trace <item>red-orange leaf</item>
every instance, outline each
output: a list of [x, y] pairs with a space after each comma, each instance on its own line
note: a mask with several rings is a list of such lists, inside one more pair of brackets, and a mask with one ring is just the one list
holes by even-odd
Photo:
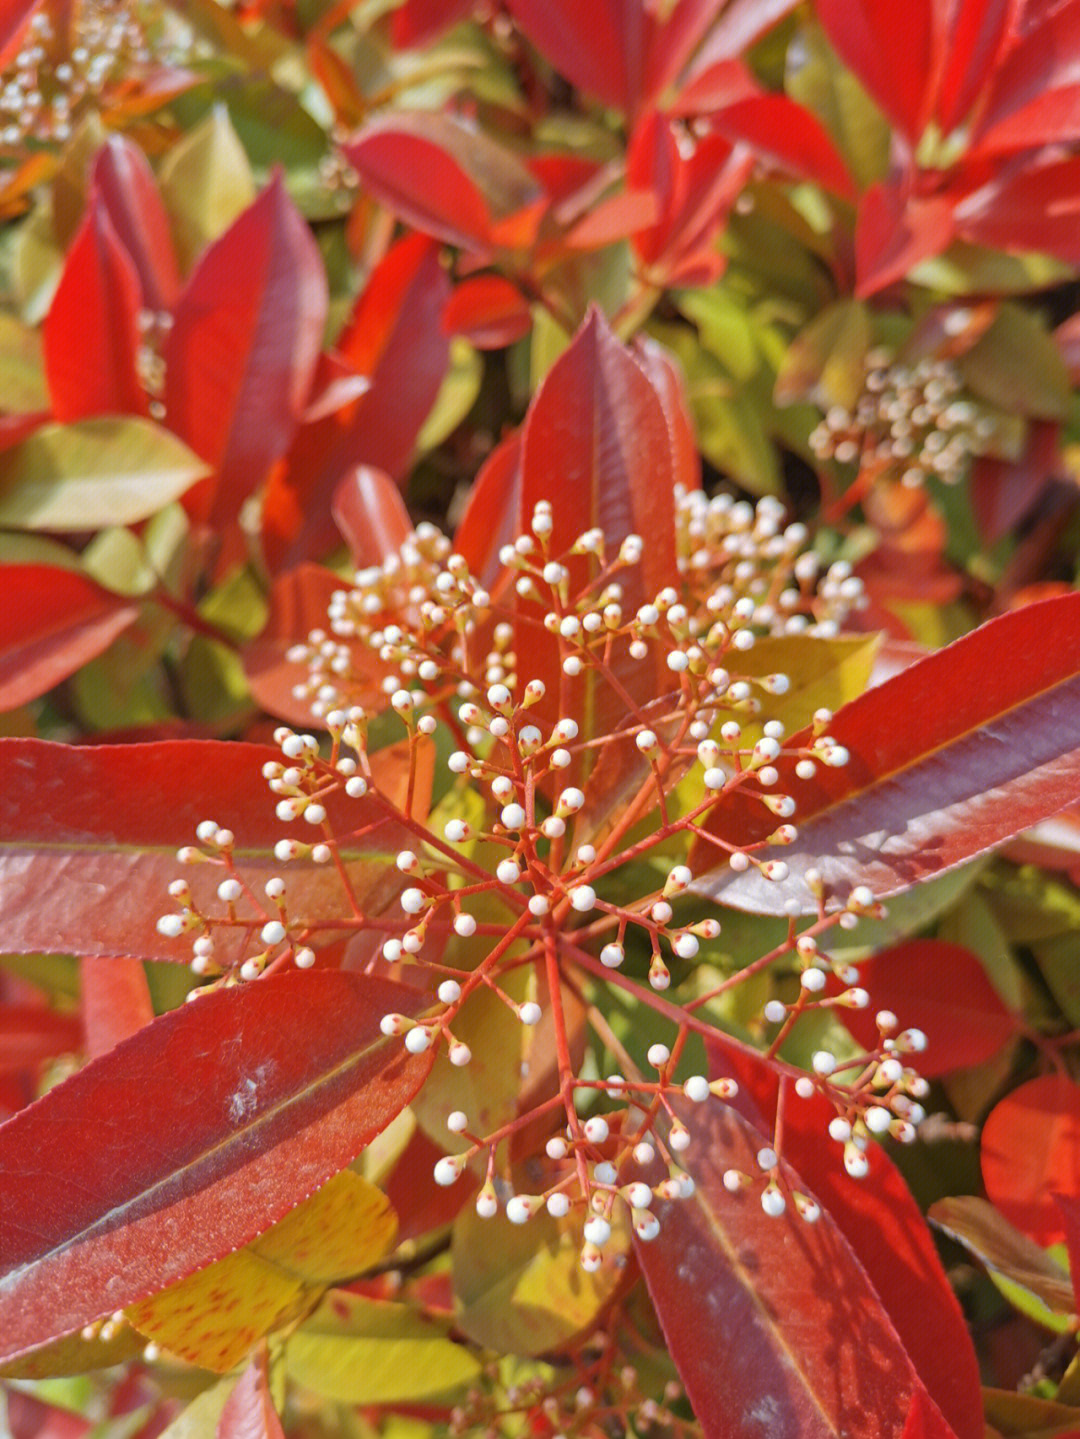
[[214, 526], [232, 525], [243, 502], [288, 448], [306, 401], [320, 351], [327, 306], [326, 278], [315, 239], [277, 177], [257, 200], [206, 250], [180, 299], [163, 353], [167, 364], [165, 398], [170, 428], [219, 471], [205, 515]]
[[[843, 897], [863, 883], [879, 898], [894, 894], [994, 847], [1080, 798], [1080, 593], [1046, 599], [996, 618], [862, 695], [837, 713], [828, 730], [851, 754], [845, 768], [820, 767], [812, 780], [797, 780], [790, 762], [782, 761], [780, 787], [796, 797], [798, 836], [792, 846], [759, 853], [788, 862], [792, 877], [783, 884], [764, 879], [755, 867], [740, 876], [727, 869], [701, 880], [698, 888], [729, 905], [762, 913], [783, 913], [790, 899], [815, 908], [802, 876], [815, 867], [832, 893]], [[774, 830], [773, 815], [740, 792], [718, 807], [708, 824], [711, 831], [738, 845], [763, 840]], [[695, 847], [690, 866], [703, 874], [718, 861], [713, 847], [702, 840]]]
[[45, 1060], [78, 1050], [81, 1037], [80, 1026], [75, 1016], [60, 1014], [43, 1005], [31, 1004], [0, 1004], [0, 1075], [9, 1075], [31, 1069]]
[[11, 709], [43, 694], [106, 649], [138, 616], [139, 607], [116, 597], [76, 571], [50, 565], [13, 565], [0, 568], [0, 585], [5, 599], [0, 609], [0, 710]]
[[94, 194], [66, 258], [58, 287], [43, 325], [42, 340], [44, 365], [55, 419], [66, 422], [103, 414], [146, 414], [147, 401], [137, 373], [138, 317], [141, 306], [140, 286], [134, 266], [117, 237], [101, 196]]
[[476, 347], [482, 349], [499, 349], [511, 344], [529, 332], [533, 321], [530, 306], [517, 287], [501, 276], [490, 274], [466, 279], [456, 287], [444, 310], [442, 323], [447, 334], [464, 336]]
[[[771, 1138], [729, 1107], [711, 1104], [690, 1117], [695, 1137], [689, 1168], [697, 1186], [693, 1198], [659, 1204], [660, 1235], [650, 1243], [637, 1243], [637, 1253], [669, 1346], [706, 1439], [726, 1439], [735, 1434], [790, 1435], [794, 1439], [900, 1439], [913, 1398], [925, 1390], [882, 1302], [843, 1234], [826, 1211], [811, 1226], [789, 1208], [779, 1219], [765, 1215], [754, 1190], [731, 1194], [722, 1183], [726, 1168], [759, 1173], [755, 1154]], [[924, 1408], [938, 1420], [935, 1437], [953, 1434], [927, 1394]], [[786, 1182], [805, 1193], [805, 1182], [784, 1164]]]
[[106, 1052], [153, 1020], [154, 1012], [145, 972], [141, 961], [124, 956], [94, 956], [82, 956], [80, 960], [81, 1001], [86, 1053], [92, 1058]]
[[254, 1358], [227, 1399], [218, 1422], [216, 1439], [284, 1439], [284, 1431], [271, 1399], [265, 1365]]
[[988, 1196], [1010, 1222], [1043, 1246], [1064, 1241], [1066, 1234], [1063, 1218], [1053, 1195], [1080, 1196], [1080, 1087], [1063, 1074], [1042, 1076], [1019, 1086], [996, 1105], [984, 1123], [981, 1139], [981, 1167]]
[[414, 1056], [380, 1034], [379, 1018], [389, 1010], [408, 1012], [424, 1001], [415, 991], [368, 976], [316, 969], [212, 993], [159, 1018], [0, 1126], [0, 1168], [6, 1179], [0, 1198], [0, 1358], [10, 1358], [158, 1291], [253, 1239], [340, 1170], [411, 1100], [431, 1067], [432, 1055]]

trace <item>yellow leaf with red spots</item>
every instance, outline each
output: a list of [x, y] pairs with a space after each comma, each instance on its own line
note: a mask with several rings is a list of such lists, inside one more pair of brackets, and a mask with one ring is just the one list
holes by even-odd
[[261, 1337], [310, 1311], [328, 1284], [366, 1271], [389, 1251], [397, 1232], [397, 1217], [385, 1195], [355, 1172], [346, 1169], [253, 1242], [127, 1310], [131, 1326], [163, 1348], [203, 1368], [225, 1373], [243, 1360]]

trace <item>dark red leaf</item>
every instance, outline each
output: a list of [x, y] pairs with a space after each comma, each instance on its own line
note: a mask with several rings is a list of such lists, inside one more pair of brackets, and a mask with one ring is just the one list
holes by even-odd
[[1060, 430], [1058, 424], [1037, 421], [1029, 424], [1025, 446], [1020, 458], [1012, 462], [981, 455], [973, 464], [969, 487], [971, 508], [984, 544], [990, 546], [1015, 529], [1037, 503], [1060, 465]]
[[[380, 1015], [424, 1003], [415, 991], [368, 976], [318, 970], [292, 973], [210, 994], [165, 1015], [97, 1059], [0, 1127], [0, 1165], [6, 1176], [0, 1200], [0, 1359], [13, 1357], [174, 1283], [257, 1236], [342, 1168], [412, 1099], [431, 1066], [432, 1054], [414, 1057], [379, 1033]], [[154, 1143], [146, 1143], [146, 1124], [153, 1124]]]
[[508, 346], [529, 332], [532, 325], [532, 316], [529, 304], [514, 284], [498, 275], [490, 274], [466, 279], [456, 286], [443, 312], [443, 328], [448, 335], [462, 335], [479, 349], [496, 349]]
[[106, 649], [139, 615], [139, 607], [110, 593], [76, 571], [50, 565], [12, 565], [0, 567], [0, 581], [5, 599], [0, 608], [0, 711], [14, 708], [40, 696]]
[[123, 956], [105, 956], [93, 955], [80, 958], [81, 1006], [86, 1052], [91, 1059], [106, 1052], [153, 1020], [154, 1012], [145, 972], [141, 961]]
[[483, 247], [491, 242], [493, 225], [528, 208], [543, 197], [541, 189], [529, 170], [509, 151], [483, 133], [448, 114], [400, 111], [370, 122], [343, 150], [367, 189], [384, 205], [420, 232], [466, 248]]
[[117, 237], [102, 198], [95, 193], [68, 252], [57, 289], [42, 329], [43, 360], [55, 419], [65, 422], [102, 414], [146, 414], [147, 402], [137, 371], [139, 336], [140, 287], [135, 268]]
[[838, 54], [861, 81], [876, 102], [914, 148], [928, 120], [936, 76], [945, 41], [945, 6], [938, 0], [916, 0], [900, 7], [891, 0], [819, 0], [816, 14]]
[[958, 233], [976, 243], [1006, 250], [1027, 250], [1050, 254], [1070, 264], [1080, 263], [1080, 157], [1061, 158], [1053, 148], [1035, 162], [1024, 158], [996, 167], [992, 177], [956, 203], [954, 216]]
[[0, 1075], [8, 1076], [34, 1068], [46, 1060], [61, 1054], [76, 1052], [80, 1047], [81, 1029], [77, 1017], [58, 1013], [43, 1005], [29, 1004], [0, 1004]]
[[[207, 817], [234, 830], [242, 856], [241, 869], [255, 895], [281, 867], [272, 849], [285, 832], [260, 767], [281, 753], [268, 747], [230, 742], [188, 740], [78, 747], [30, 739], [1, 739], [0, 748], [0, 887], [4, 896], [4, 948], [9, 953], [66, 952], [188, 961], [191, 944], [157, 934], [156, 917], [175, 907], [167, 897], [167, 884], [184, 871], [197, 902], [217, 907], [213, 895], [222, 872], [212, 864], [196, 864], [183, 871], [176, 858], [177, 847], [195, 843], [195, 825]], [[343, 903], [340, 884], [329, 869], [294, 860], [289, 866], [289, 911], [299, 925], [339, 913]], [[364, 855], [402, 848], [408, 835], [389, 821], [347, 845], [347, 865], [362, 888], [380, 872]], [[369, 800], [348, 800], [339, 794], [329, 796], [327, 813], [341, 836], [379, 819], [381, 813]], [[217, 949], [229, 943], [223, 932]]]
[[[1075, 141], [1080, 135], [1080, 2], [1067, 0], [1010, 49], [1000, 64], [988, 71], [988, 94], [973, 139], [974, 149], [987, 153], [1033, 149], [1038, 146]], [[1006, 9], [1001, 0], [996, 8]]]
[[[832, 1108], [818, 1095], [805, 1102], [789, 1092], [785, 1111], [783, 1153], [842, 1232], [878, 1293], [925, 1387], [960, 1439], [983, 1439], [979, 1367], [963, 1313], [942, 1266], [932, 1235], [902, 1176], [880, 1145], [872, 1144], [866, 1154], [870, 1169], [862, 1180], [852, 1180], [844, 1170], [838, 1148], [826, 1135]], [[740, 1085], [740, 1110], [753, 1119], [750, 1101], [770, 1134], [775, 1121], [779, 1089], [776, 1073], [758, 1057], [711, 1045], [712, 1074], [734, 1075]]]
[[0, 68], [6, 68], [22, 46], [31, 20], [34, 14], [41, 6], [42, 0], [11, 0], [0, 14]]
[[698, 489], [701, 481], [701, 461], [687, 397], [685, 378], [677, 361], [665, 347], [645, 333], [635, 338], [634, 354], [645, 370], [660, 400], [668, 426], [672, 446], [674, 481], [688, 491]]
[[[706, 1439], [722, 1439], [739, 1432], [821, 1439], [858, 1435], [862, 1439], [892, 1439], [901, 1434], [914, 1395], [925, 1389], [881, 1300], [843, 1233], [825, 1209], [813, 1226], [796, 1215], [792, 1203], [779, 1219], [766, 1216], [754, 1192], [729, 1193], [722, 1181], [726, 1168], [757, 1173], [756, 1152], [772, 1138], [732, 1109], [716, 1103], [692, 1115], [694, 1197], [658, 1205], [660, 1232], [654, 1241], [635, 1246], [666, 1339]], [[806, 1193], [803, 1178], [785, 1163], [782, 1172], [792, 1188]], [[952, 1432], [938, 1414], [942, 1437]], [[937, 1406], [926, 1396], [926, 1411], [934, 1415]]]
[[858, 296], [867, 296], [903, 279], [921, 261], [941, 253], [953, 240], [956, 228], [951, 200], [944, 196], [920, 196], [893, 182], [873, 185], [863, 197], [858, 213], [855, 244]]
[[[165, 402], [170, 428], [219, 471], [202, 498], [207, 521], [220, 529], [234, 525], [241, 506], [288, 447], [308, 397], [321, 346], [328, 300], [325, 275], [316, 242], [277, 176], [259, 198], [204, 253], [176, 307], [175, 320], [164, 347], [166, 366]], [[239, 539], [227, 537], [226, 558], [238, 550]]]
[[[1063, 1224], [1069, 1259], [1070, 1272], [1071, 1276], [1080, 1276], [1080, 1193], [1074, 1192], [1070, 1194], [1054, 1193], [1053, 1197]], [[1073, 1277], [1074, 1295], [1080, 1300], [1080, 1278]]]
[[927, 1036], [927, 1049], [918, 1056], [918, 1071], [929, 1078], [978, 1064], [995, 1057], [1016, 1033], [1016, 1023], [990, 983], [977, 956], [963, 946], [936, 939], [915, 939], [896, 945], [860, 962], [860, 982], [872, 997], [870, 1010], [837, 1009], [845, 1026], [867, 1050], [875, 1049], [881, 1038], [873, 1017], [879, 1009], [895, 1010], [904, 1026], [920, 1028]]
[[93, 168], [92, 177], [116, 234], [135, 268], [140, 282], [144, 307], [153, 311], [171, 311], [180, 287], [180, 278], [167, 215], [151, 169], [143, 153], [132, 141], [121, 135], [111, 135], [99, 154]]
[[272, 1401], [264, 1363], [256, 1357], [249, 1365], [240, 1378], [226, 1401], [217, 1425], [217, 1439], [284, 1439], [284, 1431]]
[[983, 1125], [980, 1149], [982, 1173], [988, 1197], [1012, 1224], [1043, 1246], [1065, 1241], [1066, 1229], [1061, 1211], [1052, 1196], [1080, 1197], [1080, 1088], [1064, 1074], [1048, 1074], [1024, 1083], [996, 1104]]
[[521, 472], [521, 433], [517, 429], [506, 436], [486, 459], [468, 493], [465, 508], [455, 535], [455, 547], [468, 561], [471, 570], [490, 590], [506, 573], [497, 557], [502, 546], [513, 542], [519, 531]]
[[[798, 837], [790, 847], [761, 851], [765, 858], [785, 858], [793, 874], [784, 884], [766, 880], [755, 867], [740, 875], [727, 870], [699, 881], [701, 891], [736, 907], [763, 913], [783, 913], [788, 900], [815, 908], [802, 876], [813, 866], [833, 894], [844, 898], [855, 884], [865, 884], [882, 899], [996, 846], [1080, 797], [1080, 593], [1048, 599], [999, 617], [875, 687], [838, 711], [828, 732], [850, 751], [850, 763], [842, 768], [819, 767], [814, 779], [798, 781], [788, 760], [782, 760], [780, 784], [796, 797]], [[738, 845], [762, 840], [773, 831], [773, 816], [739, 790], [710, 817], [709, 830]], [[702, 874], [718, 862], [711, 845], [697, 843], [690, 866]]]
[[436, 399], [449, 363], [449, 344], [440, 320], [451, 287], [435, 244], [415, 234], [396, 244], [373, 272], [338, 343], [338, 352], [355, 371], [371, 379], [369, 391], [342, 411], [300, 428], [286, 461], [267, 486], [263, 514], [263, 540], [268, 561], [275, 571], [328, 554], [340, 541], [330, 508], [337, 486], [355, 465], [368, 465], [399, 479], [408, 467], [420, 429]]

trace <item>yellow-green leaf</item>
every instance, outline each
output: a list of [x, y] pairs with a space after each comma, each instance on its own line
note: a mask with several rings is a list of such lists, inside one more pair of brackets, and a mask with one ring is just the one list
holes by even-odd
[[448, 1400], [480, 1374], [480, 1363], [469, 1349], [449, 1339], [451, 1322], [433, 1317], [406, 1304], [381, 1301], [336, 1290], [325, 1297], [317, 1312], [289, 1338], [285, 1351], [285, 1367], [290, 1379], [322, 1396], [347, 1404], [419, 1403]]
[[96, 417], [69, 424], [47, 424], [0, 457], [0, 525], [12, 528], [63, 532], [102, 528], [107, 525], [132, 524], [144, 520], [184, 493], [193, 483], [208, 473], [208, 467], [177, 437], [148, 420], [137, 417]]
[[160, 1293], [138, 1303], [127, 1311], [130, 1324], [163, 1348], [205, 1368], [224, 1373], [245, 1358], [257, 1340], [310, 1308], [320, 1291], [332, 1281], [359, 1273], [370, 1267], [389, 1250], [397, 1230], [397, 1218], [384, 1194], [355, 1172], [346, 1169], [257, 1240]]
[[206, 117], [170, 150], [162, 165], [159, 179], [164, 202], [169, 212], [181, 269], [188, 270], [206, 246], [219, 237], [255, 199], [255, 185], [251, 167], [224, 105], [217, 103]]

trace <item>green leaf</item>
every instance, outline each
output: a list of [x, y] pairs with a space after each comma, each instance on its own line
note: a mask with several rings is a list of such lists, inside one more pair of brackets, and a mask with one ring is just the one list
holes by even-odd
[[437, 1319], [406, 1304], [380, 1301], [336, 1290], [326, 1296], [316, 1313], [289, 1339], [285, 1351], [285, 1367], [290, 1379], [315, 1393], [342, 1403], [364, 1405], [445, 1402], [479, 1377], [481, 1364], [470, 1350], [450, 1339], [451, 1322]]
[[1057, 420], [1065, 417], [1070, 395], [1070, 381], [1064, 361], [1050, 333], [1038, 317], [1012, 304], [1005, 304], [991, 326], [957, 362], [967, 387], [977, 395], [1010, 412], [1019, 412], [1035, 418]]
[[1037, 254], [1007, 254], [958, 240], [942, 255], [924, 261], [912, 268], [907, 278], [911, 283], [946, 296], [1021, 295], [1046, 290], [1074, 279], [1075, 268], [1049, 256]]
[[801, 28], [797, 45], [790, 46], [785, 87], [791, 98], [802, 104], [820, 119], [832, 136], [860, 187], [865, 188], [884, 177], [889, 168], [890, 126], [851, 70], [840, 64], [818, 24], [810, 23]]
[[852, 412], [864, 387], [865, 375], [865, 356], [871, 342], [870, 318], [866, 307], [859, 300], [845, 299], [827, 307], [797, 335], [790, 345], [779, 370], [774, 393], [777, 404], [782, 406], [798, 400], [812, 399], [824, 409], [834, 404]]
[[183, 443], [151, 421], [137, 417], [96, 417], [65, 425], [47, 424], [7, 453], [0, 454], [0, 525], [21, 529], [52, 531], [82, 531], [110, 525], [139, 523], [178, 497], [209, 472], [206, 465]]
[[424, 454], [438, 445], [453, 432], [469, 413], [479, 393], [483, 375], [483, 364], [480, 354], [460, 336], [451, 341], [450, 365], [434, 405], [422, 427], [416, 441], [417, 454]]
[[48, 410], [51, 406], [44, 376], [39, 333], [9, 314], [0, 314], [0, 408], [9, 413], [23, 413]]
[[219, 237], [255, 199], [256, 189], [249, 161], [224, 105], [216, 104], [205, 118], [169, 151], [160, 169], [160, 187], [172, 224], [173, 233], [181, 268], [188, 271], [206, 246]]

